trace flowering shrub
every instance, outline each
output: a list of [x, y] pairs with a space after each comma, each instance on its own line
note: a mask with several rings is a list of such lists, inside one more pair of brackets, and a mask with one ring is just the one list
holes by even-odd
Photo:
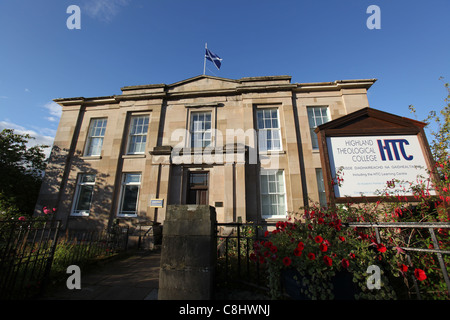
[[252, 258], [267, 266], [269, 273], [269, 282], [272, 298], [280, 298], [280, 292], [279, 279], [283, 269], [295, 268], [301, 276], [297, 280], [302, 288], [302, 293], [312, 299], [334, 299], [332, 279], [337, 273], [348, 272], [353, 275], [353, 281], [359, 284], [360, 290], [359, 296], [367, 298], [372, 297], [396, 297], [386, 278], [382, 281], [380, 290], [368, 292], [366, 286], [366, 270], [369, 265], [383, 263], [389, 261], [394, 262], [391, 252], [388, 252], [384, 244], [376, 242], [373, 234], [367, 234], [362, 231], [357, 231], [344, 227], [337, 213], [315, 207], [310, 210], [306, 210], [302, 216], [298, 217], [291, 216], [287, 221], [281, 221], [277, 223], [275, 230], [265, 233], [267, 240], [255, 243]]
[[[447, 160], [436, 164], [428, 179], [419, 180], [409, 185], [414, 195], [415, 203], [410, 203], [404, 195], [390, 192], [398, 181], [394, 180], [388, 181], [386, 190], [381, 191], [381, 200], [375, 203], [349, 204], [326, 209], [313, 206], [300, 214], [290, 216], [287, 221], [278, 221], [275, 230], [265, 232], [266, 240], [255, 242], [251, 258], [267, 267], [272, 298], [280, 298], [280, 276], [285, 269], [296, 269], [300, 275], [297, 280], [303, 293], [311, 299], [334, 299], [332, 279], [339, 273], [349, 272], [359, 289], [356, 298], [377, 299], [410, 298], [410, 292], [414, 292], [414, 282], [418, 284], [423, 299], [449, 299], [448, 292], [436, 254], [427, 252], [407, 256], [402, 248], [412, 247], [433, 249], [434, 245], [427, 229], [413, 229], [385, 228], [380, 232], [382, 241], [378, 242], [375, 233], [369, 228], [360, 228], [344, 227], [348, 222], [449, 222], [450, 188], [450, 161]], [[380, 285], [379, 289], [369, 289], [367, 283], [369, 275], [367, 271], [370, 265], [378, 266], [381, 270]], [[448, 228], [439, 228], [435, 234], [441, 250], [450, 250], [450, 233]], [[450, 259], [449, 255], [443, 255], [444, 262], [449, 266]], [[337, 183], [345, 183], [341, 177]], [[432, 195], [431, 190], [435, 190], [437, 195]], [[435, 180], [436, 175], [442, 178]]]

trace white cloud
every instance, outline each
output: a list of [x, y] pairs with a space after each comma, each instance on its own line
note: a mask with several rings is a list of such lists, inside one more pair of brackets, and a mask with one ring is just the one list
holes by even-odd
[[57, 122], [61, 116], [62, 112], [62, 107], [56, 103], [52, 101], [47, 103], [43, 106], [43, 107], [49, 111], [50, 117], [47, 117], [46, 119], [53, 122]]
[[49, 116], [51, 117], [46, 117], [44, 118], [51, 122], [56, 122], [60, 119], [53, 117]]
[[129, 4], [130, 0], [90, 0], [82, 6], [82, 13], [86, 12], [90, 17], [101, 20], [105, 22], [110, 22], [119, 12], [121, 8]]
[[[50, 155], [51, 148], [53, 144], [56, 133], [56, 129], [49, 128], [49, 127], [44, 125], [40, 126], [31, 125], [29, 129], [21, 125], [14, 123], [9, 119], [5, 119], [2, 121], [0, 121], [0, 132], [4, 129], [13, 129], [16, 134], [28, 134], [35, 139], [30, 139], [28, 145], [29, 147], [37, 145], [46, 145], [50, 147], [44, 149], [44, 152], [47, 157]], [[62, 107], [56, 103], [51, 101], [41, 107], [49, 114], [43, 117], [48, 121], [58, 123], [60, 118], [62, 114]]]

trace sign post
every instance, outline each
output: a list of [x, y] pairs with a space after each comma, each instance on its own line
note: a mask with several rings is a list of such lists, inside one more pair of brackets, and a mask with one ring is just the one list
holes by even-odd
[[[429, 177], [433, 163], [432, 157], [424, 131], [425, 123], [401, 117], [370, 108], [366, 108], [322, 125], [315, 129], [318, 137], [324, 180], [328, 201], [332, 206], [336, 203], [359, 202], [374, 202], [380, 200], [382, 194], [388, 187], [390, 192], [400, 194], [409, 201], [414, 200], [414, 196], [409, 185], [426, 181]], [[430, 190], [430, 194], [434, 194], [434, 190]]]

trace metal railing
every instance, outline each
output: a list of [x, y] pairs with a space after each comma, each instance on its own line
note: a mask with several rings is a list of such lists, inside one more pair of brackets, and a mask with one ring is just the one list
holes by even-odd
[[51, 275], [60, 272], [66, 272], [67, 267], [72, 264], [89, 263], [96, 257], [113, 255], [119, 252], [127, 250], [128, 242], [128, 227], [115, 226], [108, 230], [79, 231], [67, 230], [65, 234], [61, 236], [61, 221], [47, 221], [36, 220], [22, 221], [14, 221], [0, 221], [0, 300], [13, 299], [27, 299], [42, 295]]
[[[447, 289], [449, 295], [450, 297], [450, 281], [446, 265], [442, 255], [446, 254], [450, 254], [450, 250], [441, 250], [434, 229], [450, 229], [450, 223], [434, 222], [391, 222], [393, 223], [383, 222], [374, 223], [366, 222], [352, 222], [343, 225], [350, 227], [363, 228], [370, 228], [374, 229], [376, 238], [378, 243], [382, 242], [380, 233], [380, 229], [387, 228], [395, 228], [418, 229], [425, 229], [428, 231], [434, 247], [433, 249], [429, 248], [399, 247], [398, 248], [406, 252], [420, 252], [436, 254]], [[413, 276], [412, 278], [418, 299], [420, 299], [420, 292], [416, 280]], [[410, 263], [411, 259], [408, 253], [407, 257]]]
[[55, 262], [67, 268], [68, 265], [80, 263], [101, 256], [107, 256], [115, 254], [119, 252], [127, 250], [129, 227], [122, 227], [116, 226], [109, 230], [83, 230], [77, 231], [73, 230], [69, 230], [63, 235], [59, 239], [56, 250], [56, 257]]
[[19, 221], [0, 221], [0, 299], [24, 299], [42, 293], [47, 283], [56, 246], [61, 221]]
[[[264, 288], [264, 282], [266, 278], [261, 269], [259, 261], [254, 262], [250, 261], [250, 254], [253, 249], [252, 245], [256, 241], [267, 239], [263, 236], [263, 232], [268, 228], [277, 226], [275, 223], [254, 224], [254, 223], [237, 223], [216, 223], [217, 236], [218, 240], [217, 252], [219, 261], [221, 265], [220, 271], [218, 275], [223, 282], [239, 282], [260, 288]], [[225, 233], [221, 233], [218, 229], [223, 228]], [[252, 230], [252, 235], [248, 234], [248, 230]], [[242, 228], [248, 228], [247, 232], [243, 231]], [[233, 264], [237, 268], [232, 268]], [[232, 255], [229, 251], [233, 251]]]
[[[262, 273], [258, 260], [254, 262], [250, 260], [250, 255], [253, 249], [252, 244], [256, 241], [264, 240], [263, 232], [269, 228], [277, 225], [274, 223], [266, 223], [262, 224], [248, 223], [216, 223], [218, 245], [217, 249], [219, 269], [221, 273], [217, 274], [221, 281], [228, 282], [240, 282], [260, 288], [265, 288], [264, 284], [265, 278]], [[434, 248], [397, 247], [406, 252], [408, 261], [411, 262], [409, 252], [420, 252], [434, 254], [436, 255], [450, 296], [450, 282], [446, 264], [442, 255], [450, 254], [450, 250], [441, 250], [434, 229], [450, 229], [450, 223], [411, 222], [385, 223], [353, 222], [344, 224], [342, 226], [357, 228], [370, 228], [374, 229], [378, 244], [382, 242], [382, 233], [379, 229], [394, 228], [419, 229], [425, 229], [429, 232]], [[418, 300], [421, 298], [416, 279], [412, 277]], [[250, 228], [254, 231], [251, 235], [243, 231], [242, 228]], [[220, 228], [227, 230], [227, 232], [219, 232]]]

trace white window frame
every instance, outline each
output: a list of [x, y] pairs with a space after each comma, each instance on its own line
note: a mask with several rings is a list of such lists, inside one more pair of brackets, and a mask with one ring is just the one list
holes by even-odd
[[[259, 108], [256, 112], [256, 118], [258, 133], [258, 148], [260, 152], [273, 151], [282, 151], [283, 149], [282, 145], [280, 121], [278, 108]], [[270, 112], [270, 118], [266, 118], [265, 116], [267, 112]], [[276, 119], [272, 118], [274, 110], [276, 113]], [[267, 140], [270, 140], [271, 144], [270, 149], [268, 146]], [[278, 147], [274, 146], [274, 141], [278, 141]], [[279, 136], [277, 138], [273, 138], [275, 134]], [[274, 127], [274, 121], [276, 121], [276, 127]], [[263, 117], [260, 120], [260, 115]], [[270, 134], [270, 139], [268, 138]]]
[[[213, 146], [213, 112], [209, 110], [205, 111], [194, 111], [190, 112], [189, 133], [189, 143], [191, 148], [204, 148]], [[194, 121], [194, 117], [199, 115], [205, 115], [203, 116], [209, 115], [210, 120], [209, 121], [209, 128], [207, 128], [207, 122], [205, 121], [199, 122], [201, 121]], [[195, 137], [200, 134], [202, 139], [196, 140]], [[195, 141], [202, 141], [201, 142], [201, 146], [195, 144]], [[205, 134], [209, 134], [209, 139], [205, 139]], [[200, 122], [202, 124], [200, 129], [198, 126]]]
[[[120, 217], [136, 217], [137, 215], [139, 204], [139, 199], [141, 184], [142, 174], [138, 172], [132, 172], [128, 173], [123, 173], [122, 178], [119, 201], [118, 211], [117, 216]], [[138, 186], [138, 191], [136, 197], [136, 203], [135, 210], [133, 211], [123, 211], [122, 209], [124, 204], [125, 190], [127, 186]], [[130, 175], [139, 175], [139, 182], [127, 182], [127, 177]]]
[[[260, 174], [260, 193], [261, 215], [262, 219], [281, 219], [287, 217], [287, 202], [286, 191], [285, 174], [284, 170], [278, 169], [261, 169]], [[280, 171], [281, 173], [282, 185], [284, 190], [280, 191], [278, 188], [280, 182], [277, 180], [275, 181], [276, 185], [276, 189], [275, 192], [271, 192], [269, 187], [269, 183], [267, 181], [267, 192], [265, 193], [263, 192], [264, 188], [263, 183], [263, 176], [273, 176], [277, 177]], [[268, 197], [269, 199], [275, 197], [278, 205], [276, 206], [277, 210], [276, 214], [264, 214], [264, 197]], [[279, 200], [280, 195], [284, 197], [284, 201], [283, 205], [285, 210], [282, 213], [282, 208], [279, 207], [280, 199]]]
[[[107, 124], [107, 118], [93, 118], [90, 122], [87, 140], [84, 156], [100, 156], [101, 154], [102, 146]], [[98, 144], [100, 145], [95, 148], [99, 150], [93, 150], [93, 143], [94, 139], [99, 139], [100, 143]], [[102, 122], [102, 126], [97, 126], [97, 125], [100, 121]]]
[[[309, 106], [308, 105], [307, 110], [308, 119], [310, 130], [312, 149], [314, 150], [318, 150], [319, 148], [318, 139], [317, 135], [314, 130], [320, 125], [324, 123], [328, 122], [331, 120], [328, 106]], [[320, 110], [320, 115], [318, 118], [315, 114], [315, 110]], [[325, 109], [325, 113], [324, 115], [324, 111]], [[312, 114], [310, 112], [311, 110]]]
[[[89, 216], [92, 203], [93, 195], [95, 184], [96, 175], [94, 174], [79, 174], [77, 178], [77, 182], [74, 199], [71, 211], [71, 216]], [[80, 200], [80, 197], [82, 190], [85, 186], [92, 186], [92, 188], [90, 198], [89, 209], [87, 210], [77, 210], [78, 205]], [[83, 181], [85, 176], [92, 176], [94, 177], [94, 181], [89, 181], [87, 182]]]
[[[145, 154], [147, 139], [148, 129], [150, 121], [150, 115], [133, 115], [130, 119], [128, 138], [127, 149], [127, 154]], [[133, 142], [135, 137], [140, 137], [141, 141], [139, 142]], [[140, 120], [138, 119], [144, 119], [144, 124], [135, 124]], [[141, 132], [137, 133], [136, 131], [136, 127], [139, 127]], [[140, 147], [138, 151], [136, 151], [136, 147], [139, 143]]]

